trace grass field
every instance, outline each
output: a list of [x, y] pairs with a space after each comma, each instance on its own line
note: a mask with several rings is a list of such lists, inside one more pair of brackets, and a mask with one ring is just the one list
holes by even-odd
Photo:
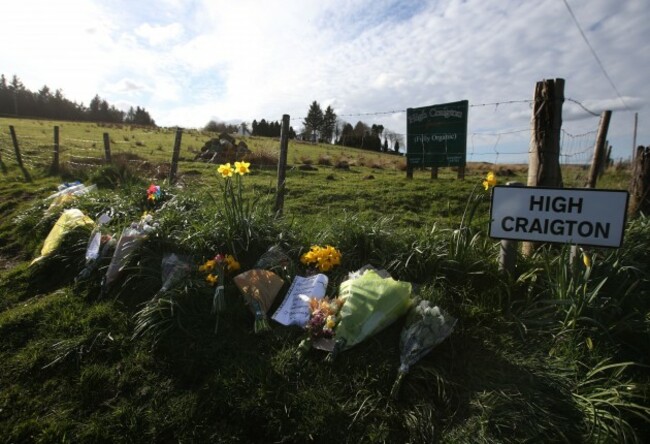
[[[177, 187], [165, 183], [176, 130], [99, 126], [94, 124], [0, 119], [0, 338], [0, 442], [448, 442], [457, 443], [586, 442], [647, 442], [650, 437], [650, 283], [650, 222], [643, 216], [628, 222], [624, 244], [619, 250], [590, 249], [590, 265], [570, 262], [568, 248], [544, 246], [531, 257], [519, 257], [516, 277], [498, 272], [499, 242], [486, 236], [490, 197], [480, 184], [488, 170], [496, 171], [499, 183], [527, 180], [525, 165], [469, 164], [464, 182], [456, 179], [456, 171], [441, 168], [439, 180], [431, 180], [429, 171], [416, 171], [414, 180], [405, 180], [403, 157], [338, 147], [290, 142], [284, 217], [272, 213], [277, 171], [254, 161], [250, 173], [243, 177], [242, 212], [233, 214], [215, 165], [191, 161], [212, 134], [184, 131]], [[226, 307], [215, 335], [212, 290], [195, 270], [165, 296], [155, 296], [161, 285], [161, 258], [170, 252], [187, 255], [196, 267], [218, 252], [234, 254], [246, 271], [270, 246], [281, 246], [290, 259], [281, 296], [294, 276], [308, 272], [299, 258], [311, 245], [333, 245], [342, 252], [341, 265], [329, 272], [328, 294], [334, 296], [347, 273], [367, 264], [388, 270], [395, 279], [411, 282], [418, 297], [437, 304], [459, 320], [451, 336], [410, 369], [397, 400], [389, 395], [400, 364], [399, 336], [405, 320], [400, 320], [328, 363], [320, 350], [299, 354], [303, 331], [273, 323], [270, 333], [254, 334], [253, 316], [229, 278], [225, 286]], [[73, 282], [83, 267], [89, 229], [74, 229], [51, 256], [30, 267], [62, 210], [73, 206], [93, 217], [111, 207], [115, 216], [104, 232], [118, 234], [149, 209], [145, 191], [152, 181], [161, 185], [164, 197], [152, 214], [159, 225], [132, 257], [110, 291], [101, 292], [101, 280], [111, 260], [105, 257], [86, 282]], [[99, 186], [96, 191], [48, 212], [45, 200], [63, 182], [77, 179]], [[599, 188], [626, 189], [630, 174], [624, 166], [610, 167], [599, 181]], [[277, 159], [280, 142], [264, 138], [244, 139], [258, 159]], [[7, 125], [15, 127], [32, 181], [27, 183], [15, 162]], [[61, 175], [49, 175], [54, 124], [61, 130]], [[565, 186], [584, 186], [585, 167], [564, 165]], [[109, 132], [114, 148], [114, 165], [103, 165], [102, 132]], [[460, 226], [472, 195], [473, 218]], [[316, 170], [300, 169], [308, 163]]]

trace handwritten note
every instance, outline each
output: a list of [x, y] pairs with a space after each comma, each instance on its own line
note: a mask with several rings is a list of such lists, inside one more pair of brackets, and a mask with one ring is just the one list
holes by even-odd
[[328, 282], [327, 276], [323, 274], [318, 274], [310, 277], [303, 277], [297, 276], [290, 287], [284, 300], [272, 317], [276, 321], [284, 325], [293, 325], [304, 326], [309, 320], [310, 315], [309, 302], [310, 297], [320, 299], [325, 296]]

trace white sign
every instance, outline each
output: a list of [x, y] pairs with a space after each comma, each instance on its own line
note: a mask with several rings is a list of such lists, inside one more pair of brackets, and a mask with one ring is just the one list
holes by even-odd
[[311, 312], [309, 302], [310, 298], [322, 299], [326, 293], [328, 282], [327, 276], [323, 274], [318, 274], [308, 277], [304, 277], [296, 276], [288, 291], [286, 296], [282, 303], [272, 317], [276, 321], [284, 325], [297, 325], [302, 327], [309, 321]]
[[627, 191], [580, 189], [523, 187], [510, 187], [498, 186], [493, 189], [492, 197], [490, 230], [489, 234], [491, 238], [562, 243], [607, 247], [618, 247], [622, 244], [628, 198]]

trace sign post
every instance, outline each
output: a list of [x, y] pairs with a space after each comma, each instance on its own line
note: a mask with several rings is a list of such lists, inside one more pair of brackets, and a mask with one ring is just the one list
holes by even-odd
[[491, 238], [560, 243], [616, 248], [622, 245], [629, 194], [628, 191], [530, 187], [510, 187], [496, 186], [492, 191], [491, 217], [489, 234]]
[[466, 165], [467, 120], [468, 114], [468, 100], [417, 108], [407, 108], [407, 172], [415, 167], [459, 167], [459, 179]]

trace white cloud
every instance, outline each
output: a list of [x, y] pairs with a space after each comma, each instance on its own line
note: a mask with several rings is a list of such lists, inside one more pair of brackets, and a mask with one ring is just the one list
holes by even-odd
[[135, 29], [135, 34], [147, 40], [150, 45], [156, 46], [168, 43], [177, 39], [183, 34], [183, 26], [178, 23], [173, 23], [165, 26], [159, 25], [152, 25], [148, 23], [144, 23]]
[[[25, 0], [7, 6], [0, 17], [0, 40], [13, 42], [0, 52], [0, 73], [18, 75], [31, 90], [46, 84], [52, 88], [62, 88], [70, 99], [88, 101], [96, 92], [113, 104], [120, 101], [142, 105], [162, 125], [203, 126], [213, 115], [225, 120], [280, 119], [285, 112], [295, 118], [304, 116], [311, 101], [332, 105], [339, 114], [372, 113], [467, 99], [473, 104], [530, 100], [537, 80], [560, 77], [566, 79], [565, 95], [599, 112], [605, 107], [615, 110], [609, 130], [616, 145], [630, 144], [633, 113], [620, 109], [622, 104], [579, 34], [563, 3], [556, 0], [522, 1], [451, 0], [406, 2], [392, 0], [324, 1], [285, 0], [262, 6], [256, 1], [199, 0], [188, 2], [165, 0], [154, 5], [117, 1], [109, 7], [98, 1], [57, 2]], [[650, 124], [647, 112], [650, 93], [646, 78], [650, 63], [650, 6], [645, 1], [621, 2], [614, 0], [569, 0], [573, 10], [629, 109], [640, 111], [640, 141], [650, 139]], [[528, 128], [531, 110], [526, 102], [470, 108], [470, 133], [496, 133]], [[596, 129], [599, 120], [569, 101], [564, 106], [565, 127], [576, 134]], [[495, 153], [507, 144], [525, 145], [525, 131], [513, 141], [511, 135], [473, 137], [475, 152]], [[405, 113], [370, 116], [351, 116], [344, 119], [380, 123], [396, 132], [405, 132]]]

